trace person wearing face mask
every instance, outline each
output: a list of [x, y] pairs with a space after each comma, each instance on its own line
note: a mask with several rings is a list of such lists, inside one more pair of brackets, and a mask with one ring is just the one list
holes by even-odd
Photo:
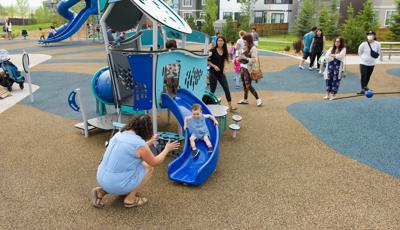
[[367, 34], [367, 41], [364, 42], [359, 46], [358, 51], [361, 60], [360, 64], [361, 82], [361, 90], [356, 93], [361, 95], [365, 93], [365, 91], [369, 90], [368, 85], [369, 81], [374, 69], [377, 59], [379, 56], [381, 51], [381, 47], [380, 43], [376, 41], [376, 35], [374, 31], [369, 31]]

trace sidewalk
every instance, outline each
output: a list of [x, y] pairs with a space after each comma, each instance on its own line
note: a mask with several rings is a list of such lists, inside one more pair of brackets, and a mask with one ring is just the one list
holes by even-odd
[[[378, 57], [377, 64], [400, 64], [400, 56], [393, 56], [393, 54], [390, 61], [388, 58], [389, 57], [385, 55], [384, 57], [383, 55], [383, 61], [380, 61], [380, 57], [379, 59]], [[360, 59], [358, 55], [348, 54], [350, 55], [346, 55], [346, 61], [345, 59], [346, 65], [359, 65], [360, 63]], [[302, 55], [298, 55], [289, 54], [281, 52], [271, 51], [269, 50], [259, 49], [260, 51], [264, 51], [287, 56], [300, 60], [302, 59]], [[308, 60], [305, 62], [309, 62], [309, 58]]]

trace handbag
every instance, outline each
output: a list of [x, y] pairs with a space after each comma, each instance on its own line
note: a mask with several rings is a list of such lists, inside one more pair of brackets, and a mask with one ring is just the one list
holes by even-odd
[[368, 44], [370, 48], [371, 52], [370, 54], [371, 56], [372, 57], [376, 59], [379, 57], [379, 53], [374, 51], [371, 46], [369, 42], [367, 41]]
[[263, 74], [261, 68], [259, 59], [257, 56], [258, 62], [258, 69], [253, 69], [250, 75], [251, 75], [251, 79], [257, 81], [262, 78], [263, 78]]

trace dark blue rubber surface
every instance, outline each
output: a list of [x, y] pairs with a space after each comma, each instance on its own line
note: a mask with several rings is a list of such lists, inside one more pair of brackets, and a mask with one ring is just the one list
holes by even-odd
[[[270, 72], [264, 73], [264, 78], [257, 83], [253, 82], [252, 84], [255, 89], [279, 91], [300, 92], [321, 93], [325, 93], [325, 81], [322, 75], [318, 74], [318, 71], [301, 70], [295, 65], [289, 67], [279, 72]], [[359, 88], [359, 79], [353, 74], [347, 71], [347, 77], [341, 80], [341, 84], [339, 89], [339, 93], [349, 93], [356, 92]], [[233, 77], [236, 73], [227, 73], [227, 77], [229, 85], [230, 90], [234, 92], [237, 91], [242, 91], [242, 89], [235, 89]], [[216, 94], [219, 95], [223, 93], [222, 88], [218, 83]]]
[[[35, 100], [33, 104], [30, 102], [29, 97], [25, 98], [21, 103], [33, 106], [47, 112], [53, 113], [67, 118], [81, 120], [81, 114], [72, 110], [69, 106], [67, 99], [70, 92], [76, 88], [80, 88], [85, 111], [88, 118], [96, 117], [96, 105], [95, 98], [92, 94], [91, 85], [91, 75], [79, 73], [46, 72], [31, 72], [32, 83], [41, 86], [34, 94]], [[107, 110], [114, 109], [109, 106], [108, 105]]]
[[400, 77], [400, 68], [392, 68], [394, 69], [389, 69], [387, 72], [391, 75], [396, 77]]
[[288, 111], [294, 116], [319, 139], [337, 151], [353, 159], [385, 172], [400, 179], [400, 97], [376, 98], [367, 99], [364, 96], [357, 99], [352, 99], [332, 101], [310, 101], [294, 104], [288, 107]]

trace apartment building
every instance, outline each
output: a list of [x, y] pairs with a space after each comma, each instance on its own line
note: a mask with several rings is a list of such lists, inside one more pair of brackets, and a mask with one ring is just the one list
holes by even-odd
[[381, 28], [387, 27], [390, 23], [390, 18], [392, 14], [395, 14], [397, 9], [395, 0], [374, 0], [374, 6], [375, 14], [379, 22], [380, 29]]
[[204, 13], [203, 8], [205, 5], [205, 1], [203, 0], [177, 0], [178, 2], [179, 9], [178, 10], [178, 14], [184, 18], [187, 18], [192, 17], [195, 19], [197, 19], [205, 17], [205, 11]]
[[[291, 13], [293, 9], [293, 2], [298, 0], [258, 0], [255, 4], [253, 9], [254, 13], [251, 21], [255, 23], [288, 23], [291, 17]], [[225, 19], [229, 17], [235, 20], [238, 20], [240, 16], [241, 8], [240, 0], [219, 0], [219, 19]]]
[[[301, 8], [303, 0], [257, 0], [254, 6], [253, 13], [252, 23], [289, 23], [289, 28], [293, 27], [298, 12]], [[171, 6], [174, 5], [174, 7], [183, 18], [191, 17], [197, 19], [204, 17], [205, 15], [203, 8], [205, 4], [205, 0], [167, 0]], [[381, 28], [389, 26], [390, 16], [396, 12], [396, 4], [395, 0], [374, 0], [374, 9]], [[218, 17], [219, 21], [226, 19], [229, 17], [235, 20], [239, 19], [241, 12], [241, 7], [240, 0], [216, 0], [218, 8]], [[337, 0], [340, 16], [339, 22], [340, 24], [344, 22], [346, 18], [347, 7], [351, 4], [357, 14], [362, 8], [365, 0]], [[313, 4], [315, 8], [319, 10], [323, 7], [330, 7], [332, 1], [328, 0], [314, 0]]]
[[[390, 16], [396, 12], [396, 4], [395, 0], [374, 0], [373, 3], [376, 18], [378, 19], [380, 28], [383, 28], [389, 25], [390, 21]], [[365, 0], [342, 0], [340, 6], [340, 13], [341, 17], [340, 18], [339, 23], [343, 23], [345, 21], [347, 13], [347, 7], [351, 4], [357, 14], [360, 10], [361, 10], [364, 4]]]

